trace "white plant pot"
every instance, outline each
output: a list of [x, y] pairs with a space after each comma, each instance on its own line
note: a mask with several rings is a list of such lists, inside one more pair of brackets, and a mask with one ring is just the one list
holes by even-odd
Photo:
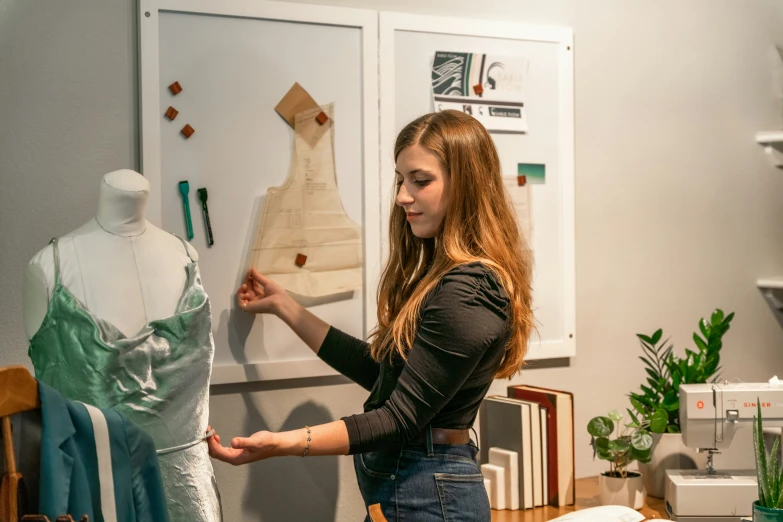
[[646, 464], [638, 463], [639, 470], [642, 474], [647, 495], [657, 498], [664, 498], [666, 471], [671, 470], [706, 469], [706, 453], [698, 453], [695, 449], [686, 447], [683, 443], [682, 434], [678, 433], [673, 434], [667, 433], [665, 434], [652, 434], [653, 440], [651, 455], [651, 462]]
[[627, 478], [622, 478], [612, 477], [602, 473], [599, 477], [600, 504], [604, 505], [618, 505], [628, 507], [634, 509], [640, 509], [644, 506], [645, 494], [642, 476], [638, 473], [628, 471]]

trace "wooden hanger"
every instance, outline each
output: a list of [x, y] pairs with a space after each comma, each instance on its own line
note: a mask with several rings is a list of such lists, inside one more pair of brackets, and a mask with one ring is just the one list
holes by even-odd
[[11, 431], [10, 415], [26, 411], [40, 408], [40, 399], [38, 391], [38, 383], [24, 366], [0, 367], [0, 420], [2, 431], [4, 459], [6, 471], [0, 484], [0, 520], [19, 520], [18, 509], [19, 486], [22, 476], [17, 472]]
[[38, 392], [38, 383], [24, 366], [9, 366], [5, 367], [0, 367], [0, 417], [6, 417], [21, 412], [40, 408], [40, 400]]

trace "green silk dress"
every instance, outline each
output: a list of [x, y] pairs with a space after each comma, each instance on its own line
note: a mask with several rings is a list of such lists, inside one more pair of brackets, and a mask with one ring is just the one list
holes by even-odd
[[95, 316], [60, 283], [57, 239], [52, 239], [55, 269], [55, 287], [42, 325], [31, 339], [28, 352], [34, 366], [36, 378], [57, 390], [68, 399], [118, 411], [150, 435], [156, 446], [171, 522], [215, 522], [223, 520], [220, 498], [205, 438], [209, 412], [209, 383], [214, 352], [210, 302], [202, 285], [197, 264], [192, 260], [187, 266], [187, 281], [173, 316], [148, 322], [135, 336], [127, 337], [112, 324]]

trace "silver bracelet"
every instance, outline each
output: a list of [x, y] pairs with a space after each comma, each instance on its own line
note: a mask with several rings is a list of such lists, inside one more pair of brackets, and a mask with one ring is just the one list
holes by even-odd
[[309, 449], [311, 439], [310, 434], [310, 427], [305, 425], [305, 429], [307, 430], [307, 437], [306, 446], [303, 455], [303, 457], [307, 456]]

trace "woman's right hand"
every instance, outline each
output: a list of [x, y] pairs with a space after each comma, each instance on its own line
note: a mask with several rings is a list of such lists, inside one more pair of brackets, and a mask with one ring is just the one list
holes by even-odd
[[285, 289], [280, 285], [265, 277], [253, 268], [251, 268], [248, 273], [244, 282], [237, 292], [237, 303], [242, 310], [249, 313], [271, 313], [276, 314], [282, 301], [289, 297]]
[[254, 269], [250, 269], [244, 282], [237, 292], [237, 301], [239, 308], [249, 313], [272, 313], [288, 325], [301, 340], [317, 354], [331, 326], [317, 317], [299, 303], [280, 285], [265, 277]]

